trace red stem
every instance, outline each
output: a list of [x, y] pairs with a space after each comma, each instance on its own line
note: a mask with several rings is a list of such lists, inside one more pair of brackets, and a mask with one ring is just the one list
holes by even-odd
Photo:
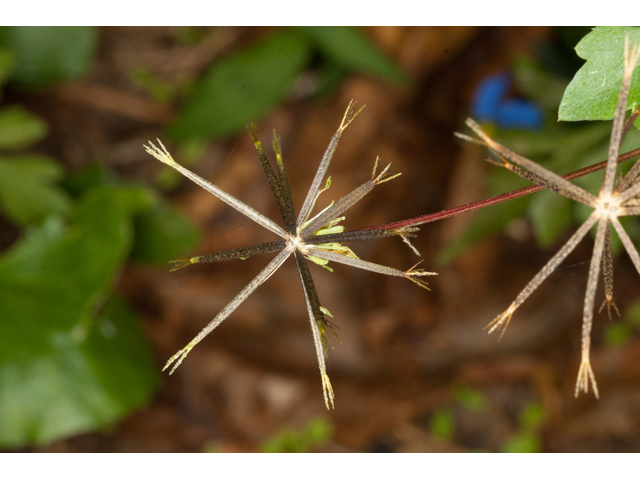
[[[544, 188], [537, 185], [533, 185], [482, 200], [438, 212], [425, 215], [405, 220], [362, 229], [366, 230], [396, 229], [415, 226], [433, 222], [457, 215], [463, 213], [472, 211], [539, 191]], [[570, 180], [595, 172], [602, 169], [606, 166], [607, 160], [564, 175], [563, 178]], [[618, 156], [618, 163], [640, 156], [640, 148], [639, 148]]]

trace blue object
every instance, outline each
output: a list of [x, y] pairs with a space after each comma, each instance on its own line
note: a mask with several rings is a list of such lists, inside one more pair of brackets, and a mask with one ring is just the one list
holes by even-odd
[[489, 121], [504, 129], [524, 129], [533, 130], [541, 128], [543, 124], [543, 112], [540, 106], [533, 102], [517, 98], [505, 98], [512, 83], [511, 74], [504, 72], [487, 76], [477, 86], [472, 99], [471, 106], [472, 116], [482, 122]]

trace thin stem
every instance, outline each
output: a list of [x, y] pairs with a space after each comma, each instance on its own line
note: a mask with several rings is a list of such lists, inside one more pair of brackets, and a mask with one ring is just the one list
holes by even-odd
[[[636, 162], [627, 173], [624, 177], [618, 184], [616, 188], [617, 192], [622, 192], [629, 188], [633, 183], [640, 173], [640, 162]], [[640, 116], [640, 107], [638, 107], [625, 122], [622, 133], [622, 137], [621, 142], [623, 142], [630, 128], [638, 117]]]
[[484, 328], [489, 328], [489, 334], [501, 327], [502, 330], [500, 338], [503, 336], [514, 312], [546, 279], [573, 250], [596, 222], [598, 218], [594, 211], [590, 216], [565, 244], [531, 280], [518, 295], [506, 311], [499, 315]]
[[394, 268], [377, 264], [360, 259], [316, 248], [308, 244], [310, 255], [326, 260], [344, 264], [350, 266], [373, 272], [387, 275], [407, 278], [418, 285], [428, 290], [427, 284], [417, 277], [436, 275], [438, 274], [434, 272], [429, 272], [422, 270], [416, 270], [415, 266], [405, 272], [399, 270]]
[[496, 161], [487, 157], [486, 161], [490, 163], [507, 169], [530, 182], [543, 188], [548, 189], [575, 201], [582, 203], [584, 203], [584, 195], [585, 191], [581, 189], [583, 195], [576, 195], [576, 191], [571, 191], [564, 188], [556, 183], [549, 182], [548, 180], [536, 174], [512, 164], [502, 157], [498, 152], [494, 152], [500, 159], [502, 161]]
[[172, 272], [192, 264], [199, 263], [211, 263], [239, 259], [243, 260], [251, 256], [263, 253], [267, 253], [284, 249], [286, 246], [286, 240], [280, 240], [271, 242], [217, 252], [200, 256], [188, 258], [181, 258], [174, 260], [168, 262], [174, 264], [171, 270]]
[[640, 115], [640, 107], [638, 107], [630, 116], [625, 122], [623, 127], [622, 134], [622, 140], [624, 140], [630, 128], [636, 120]]
[[588, 219], [583, 224], [573, 235], [567, 242], [528, 284], [516, 298], [514, 302], [515, 309], [521, 305], [533, 292], [557, 267], [573, 250], [596, 222], [598, 218], [596, 214], [592, 213]]
[[610, 228], [608, 225], [605, 232], [604, 249], [602, 260], [602, 267], [604, 284], [605, 298], [599, 310], [599, 314], [606, 304], [607, 310], [609, 320], [612, 321], [612, 315], [611, 311], [613, 306], [618, 316], [621, 316], [613, 298], [614, 272]]
[[324, 315], [320, 309], [320, 305], [311, 274], [305, 259], [299, 251], [294, 251], [294, 257], [297, 265], [311, 327], [320, 372], [323, 385], [323, 393], [326, 407], [329, 409], [329, 403], [334, 408], [334, 394], [326, 370], [326, 344], [327, 338], [324, 328], [325, 319]]
[[305, 227], [301, 230], [300, 237], [305, 238], [311, 236], [331, 221], [335, 219], [360, 200], [373, 189], [374, 185], [375, 185], [373, 181], [368, 181], [335, 203], [314, 219]]
[[616, 217], [611, 217], [611, 221], [616, 231], [632, 261], [639, 274], [640, 272], [640, 256], [635, 246], [626, 232]]
[[[537, 185], [530, 186], [471, 203], [438, 212], [428, 214], [401, 221], [394, 222], [364, 229], [362, 230], [393, 230], [406, 227], [416, 226], [437, 221], [464, 213], [476, 210], [509, 200], [524, 196], [544, 189]], [[584, 176], [595, 172], [601, 170], [607, 166], [607, 160], [564, 175], [563, 176], [566, 180], [570, 180]], [[640, 156], [640, 148], [639, 148], [618, 156], [618, 163], [632, 159]]]
[[293, 247], [286, 247], [227, 305], [220, 312], [189, 344], [170, 358], [163, 369], [163, 371], [173, 364], [174, 364], [169, 374], [173, 373], [192, 349], [198, 343], [218, 326], [227, 318], [261, 285], [276, 271], [293, 252]]
[[[565, 192], [570, 193], [572, 198], [595, 208], [596, 200], [595, 196], [551, 171], [497, 143], [487, 135], [477, 123], [469, 117], [465, 122], [482, 141], [480, 144], [484, 144], [500, 156], [505, 157], [512, 162], [528, 170], [537, 177], [541, 177], [551, 186], [553, 186], [553, 190], [565, 196]], [[456, 136], [469, 140], [470, 137], [456, 133]]]
[[260, 225], [285, 239], [286, 232], [278, 225], [273, 221], [238, 199], [215, 185], [183, 167], [175, 161], [159, 139], [158, 139], [161, 149], [149, 141], [149, 146], [145, 145], [144, 147], [148, 153], [160, 161], [176, 170], [233, 208]]
[[575, 397], [577, 397], [580, 391], [588, 392], [590, 380], [596, 398], [599, 398], [597, 386], [592, 370], [589, 357], [595, 295], [600, 271], [606, 231], [609, 227], [607, 218], [599, 219], [597, 232], [589, 272], [583, 310], [582, 349], [582, 358], [575, 390]]
[[290, 234], [295, 234], [295, 225], [296, 221], [295, 216], [295, 209], [291, 191], [284, 167], [282, 154], [281, 139], [274, 128], [272, 144], [274, 152], [276, 155], [276, 159], [280, 184], [285, 206], [285, 212], [284, 221]]
[[625, 38], [624, 63], [624, 70], [621, 88], [614, 118], [609, 149], [608, 164], [605, 174], [605, 178], [602, 187], [602, 191], [609, 195], [613, 192], [613, 186], [615, 181], [616, 163], [623, 135], [626, 108], [632, 75], [638, 58], [639, 51], [637, 42], [630, 51], [629, 44], [629, 39], [627, 35]]
[[255, 146], [262, 166], [271, 189], [276, 201], [282, 217], [286, 224], [288, 217], [288, 210], [283, 193], [282, 187], [276, 176], [270, 163], [262, 147], [259, 133], [255, 123], [250, 123], [245, 126]]
[[307, 238], [315, 233], [330, 222], [335, 219], [367, 195], [375, 186], [393, 179], [401, 174], [391, 175], [387, 175], [390, 164], [376, 177], [376, 169], [378, 162], [378, 158], [376, 158], [371, 179], [360, 186], [328, 208], [312, 220], [304, 227], [300, 233], [302, 238]]
[[[311, 236], [303, 240], [308, 245], [313, 245], [337, 242], [338, 243], [342, 243], [356, 241], [362, 241], [388, 237], [402, 234], [395, 230], [371, 230], [367, 231], [363, 230], [356, 230], [354, 231], [347, 231], [340, 233], [324, 235]], [[413, 231], [413, 229], [409, 229], [409, 233]]]
[[340, 126], [332, 138], [325, 152], [302, 207], [299, 213], [297, 222], [298, 226], [302, 225], [307, 219], [309, 215], [318, 191], [325, 176], [333, 155], [336, 149], [342, 134], [347, 127], [360, 112], [364, 106], [355, 112], [355, 102], [352, 100], [349, 104], [346, 111]]

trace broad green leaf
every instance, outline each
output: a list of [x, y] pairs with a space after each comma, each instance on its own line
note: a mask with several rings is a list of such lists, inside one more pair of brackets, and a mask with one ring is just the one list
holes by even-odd
[[[617, 103], [622, 79], [625, 36], [628, 35], [631, 46], [635, 42], [640, 42], [640, 29], [633, 27], [597, 27], [580, 41], [576, 47], [576, 51], [579, 56], [587, 61], [574, 77], [565, 91], [559, 110], [559, 120], [564, 121], [591, 120], [607, 120], [613, 118]], [[640, 77], [637, 73], [637, 68], [632, 80], [628, 103], [628, 108], [633, 110], [640, 105]], [[635, 125], [640, 127], [640, 121], [636, 121]]]
[[11, 78], [15, 82], [28, 87], [40, 86], [84, 75], [89, 69], [97, 41], [97, 35], [94, 27], [74, 26], [21, 27], [0, 27], [0, 45], [15, 54], [15, 66]]
[[354, 27], [336, 26], [305, 26], [295, 28], [306, 36], [330, 59], [348, 69], [365, 72], [404, 85], [408, 84], [409, 76], [405, 73], [377, 49], [375, 45], [360, 31]]
[[23, 155], [21, 156], [0, 156], [0, 207], [5, 215], [19, 225], [26, 225], [40, 222], [51, 214], [63, 214], [68, 212], [70, 208], [70, 198], [56, 183], [62, 176], [64, 172], [60, 165], [54, 160], [50, 158], [36, 155]]
[[159, 204], [154, 208], [138, 216], [135, 221], [135, 243], [131, 255], [134, 259], [149, 263], [166, 266], [168, 261], [184, 255], [197, 245], [199, 237], [198, 230], [187, 218], [178, 211], [165, 204]]
[[290, 92], [293, 82], [305, 67], [309, 59], [310, 51], [307, 44], [300, 36], [288, 31], [283, 31], [261, 41], [244, 51], [232, 54], [214, 63], [208, 71], [195, 87], [184, 109], [169, 129], [169, 135], [176, 140], [182, 141], [190, 139], [217, 138], [232, 134], [242, 129], [246, 123], [257, 120], [280, 102]]
[[44, 138], [48, 132], [48, 128], [46, 122], [26, 110], [20, 106], [16, 105], [0, 109], [0, 149], [20, 149], [31, 145]]
[[156, 381], [154, 363], [147, 344], [131, 311], [120, 301], [104, 303], [110, 287], [132, 244], [131, 215], [149, 207], [150, 197], [140, 188], [99, 187], [85, 195], [72, 213], [72, 222], [68, 227], [57, 217], [50, 217], [42, 226], [29, 228], [26, 238], [0, 258], [0, 402], [0, 449], [29, 444], [42, 444], [61, 437], [101, 427], [116, 420], [148, 400]]

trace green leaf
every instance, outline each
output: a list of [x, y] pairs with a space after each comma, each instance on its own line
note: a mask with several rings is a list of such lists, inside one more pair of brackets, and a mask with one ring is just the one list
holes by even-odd
[[300, 430], [293, 430], [289, 428], [285, 428], [264, 442], [261, 448], [262, 451], [268, 453], [299, 453], [308, 452], [313, 446], [320, 446], [330, 440], [333, 433], [333, 426], [329, 421], [323, 418], [317, 418], [309, 421], [306, 427]]
[[[640, 42], [640, 29], [633, 27], [597, 27], [580, 41], [576, 47], [576, 53], [588, 62], [579, 70], [565, 91], [559, 111], [559, 120], [564, 121], [591, 120], [607, 120], [613, 118], [615, 111], [622, 81], [625, 36], [628, 35], [631, 46], [635, 42]], [[634, 110], [640, 103], [640, 76], [636, 74], [632, 79], [628, 102], [628, 108]], [[636, 121], [636, 126], [640, 127], [640, 122]]]
[[147, 401], [156, 382], [156, 369], [148, 346], [132, 312], [120, 301], [103, 301], [130, 248], [132, 240], [131, 216], [149, 207], [150, 199], [146, 191], [138, 188], [100, 187], [84, 196], [73, 212], [71, 225], [65, 226], [58, 217], [52, 217], [41, 226], [27, 230], [27, 238], [0, 257], [0, 414], [0, 449], [28, 444], [43, 444], [55, 439], [100, 427], [116, 420]]
[[288, 429], [284, 429], [275, 436], [267, 440], [262, 446], [261, 450], [265, 453], [305, 453], [307, 450], [307, 445], [301, 437], [299, 433]]
[[487, 400], [485, 396], [479, 391], [471, 388], [467, 386], [461, 386], [456, 392], [456, 397], [458, 401], [462, 405], [470, 410], [479, 412], [485, 410], [487, 404]]
[[379, 51], [366, 35], [354, 27], [336, 26], [305, 26], [295, 28], [311, 40], [323, 54], [336, 63], [348, 69], [368, 73], [404, 85], [408, 84], [410, 77]]
[[64, 214], [68, 212], [71, 204], [68, 195], [55, 184], [63, 176], [63, 171], [60, 165], [54, 160], [47, 157], [35, 155], [7, 157], [0, 156], [0, 205], [5, 215], [19, 225], [26, 225], [39, 222], [52, 214]]
[[607, 345], [612, 346], [618, 346], [626, 344], [630, 339], [633, 333], [633, 329], [629, 325], [625, 323], [614, 323], [607, 326], [604, 336], [604, 340]]
[[432, 416], [430, 422], [430, 430], [433, 435], [444, 440], [450, 440], [453, 436], [455, 429], [455, 422], [453, 412], [449, 409], [446, 408], [435, 411]]
[[96, 45], [97, 35], [94, 27], [76, 26], [49, 26], [45, 27], [0, 27], [0, 45], [14, 53], [16, 61], [11, 80], [28, 87], [40, 86], [84, 75], [89, 69]]
[[157, 264], [166, 266], [167, 262], [180, 256], [191, 250], [197, 245], [199, 238], [199, 233], [196, 227], [185, 217], [180, 212], [165, 204], [159, 204], [154, 208], [137, 217], [135, 221], [135, 243], [131, 255], [134, 259], [148, 263]]
[[47, 123], [18, 105], [5, 108], [0, 111], [0, 149], [20, 149], [31, 145], [44, 138], [48, 132]]
[[261, 117], [287, 96], [295, 79], [304, 69], [309, 59], [310, 53], [307, 43], [299, 36], [287, 31], [283, 31], [261, 41], [247, 50], [229, 55], [214, 64], [194, 88], [193, 92], [184, 109], [169, 129], [169, 135], [179, 141], [212, 137], [217, 138], [232, 134], [243, 129], [245, 124]]
[[542, 443], [540, 438], [537, 434], [528, 432], [521, 432], [507, 439], [502, 447], [502, 453], [540, 453], [542, 448]]
[[635, 327], [640, 327], [640, 301], [636, 301], [629, 306], [625, 312], [624, 317], [624, 321], [631, 325]]
[[543, 403], [536, 402], [527, 406], [522, 412], [520, 416], [520, 423], [522, 428], [527, 431], [532, 431], [539, 427], [546, 417], [546, 413]]
[[304, 432], [309, 444], [322, 444], [328, 442], [331, 438], [333, 434], [333, 426], [330, 421], [324, 418], [316, 418], [311, 420], [310, 420]]

